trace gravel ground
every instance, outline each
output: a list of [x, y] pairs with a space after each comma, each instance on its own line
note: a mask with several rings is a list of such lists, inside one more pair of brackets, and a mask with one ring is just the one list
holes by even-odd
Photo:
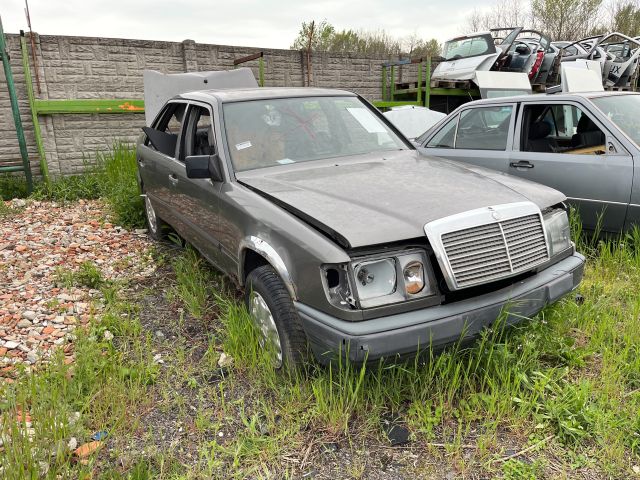
[[138, 260], [150, 243], [143, 231], [128, 231], [109, 222], [103, 205], [97, 201], [81, 201], [63, 206], [53, 202], [14, 200], [5, 204], [17, 211], [0, 219], [0, 379], [10, 381], [17, 364], [22, 363], [29, 368], [41, 360], [49, 358], [56, 348], [64, 348], [66, 362], [73, 362], [73, 330], [88, 322], [91, 315], [100, 315], [102, 304], [99, 291], [83, 285], [64, 286], [60, 279], [62, 272], [76, 271], [85, 261], [96, 265], [105, 280], [141, 279], [151, 274], [154, 268], [151, 263]]

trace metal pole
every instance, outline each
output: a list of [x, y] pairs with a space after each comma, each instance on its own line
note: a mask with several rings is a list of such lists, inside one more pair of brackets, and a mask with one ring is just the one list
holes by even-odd
[[383, 101], [387, 100], [387, 67], [383, 65], [382, 68], [382, 91], [381, 100]]
[[33, 191], [33, 183], [24, 133], [20, 116], [19, 109], [11, 67], [9, 61], [9, 57], [6, 45], [2, 22], [0, 16], [0, 55], [2, 59], [14, 120], [21, 156], [29, 193]]
[[315, 21], [311, 21], [310, 30], [308, 39], [307, 52], [307, 86], [311, 88], [311, 72], [312, 68], [311, 59], [311, 50], [314, 31], [315, 25]]
[[430, 55], [427, 59], [426, 65], [425, 88], [425, 107], [430, 108], [431, 84], [431, 59]]
[[34, 133], [36, 144], [40, 159], [40, 171], [45, 183], [49, 184], [49, 178], [48, 165], [46, 159], [37, 112], [34, 95], [26, 41], [25, 38], [24, 31], [20, 30], [20, 38], [23, 67], [30, 109], [32, 118], [32, 122], [34, 126]]
[[259, 85], [260, 87], [264, 87], [264, 61], [262, 55], [259, 59]]
[[422, 79], [423, 63], [422, 61], [418, 63], [418, 68], [417, 89], [417, 105], [421, 106], [422, 94]]
[[41, 88], [38, 67], [36, 55], [36, 52], [34, 36], [32, 29], [29, 8], [27, 0], [25, 0], [25, 7], [26, 5], [25, 11], [27, 22], [29, 29], [31, 45], [33, 62], [36, 81], [38, 93], [40, 96], [41, 92]]
[[395, 101], [395, 65], [391, 65], [391, 69], [390, 98], [391, 101]]

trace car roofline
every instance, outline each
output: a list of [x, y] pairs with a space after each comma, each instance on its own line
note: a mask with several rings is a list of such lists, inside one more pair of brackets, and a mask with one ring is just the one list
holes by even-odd
[[200, 90], [183, 93], [174, 97], [174, 99], [207, 101], [214, 99], [221, 103], [228, 103], [246, 101], [261, 100], [283, 98], [318, 97], [338, 96], [351, 97], [356, 97], [358, 94], [344, 90], [301, 87], [256, 87], [254, 88], [232, 89], [218, 89]]
[[587, 99], [631, 94], [639, 96], [640, 92], [622, 91], [594, 91], [590, 92], [563, 92], [552, 94], [543, 94], [521, 95], [474, 100], [461, 105], [458, 109], [471, 104], [478, 105], [503, 103], [528, 102], [544, 101], [546, 99], [555, 101], [562, 100], [570, 100], [578, 98], [585, 98]]

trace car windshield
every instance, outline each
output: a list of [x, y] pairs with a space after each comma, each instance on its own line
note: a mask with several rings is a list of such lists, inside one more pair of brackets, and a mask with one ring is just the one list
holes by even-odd
[[231, 160], [236, 171], [242, 171], [308, 161], [380, 151], [407, 149], [405, 142], [397, 135], [357, 97], [340, 96], [336, 97], [308, 97], [258, 100], [228, 103], [224, 104], [224, 122]]
[[640, 117], [637, 115], [640, 110], [640, 95], [615, 95], [613, 96], [607, 96], [592, 98], [591, 101], [617, 126], [632, 140], [640, 147]]
[[448, 41], [444, 44], [443, 55], [445, 61], [449, 61], [472, 57], [480, 55], [485, 55], [495, 53], [495, 46], [490, 35], [480, 35], [482, 36], [460, 38]]

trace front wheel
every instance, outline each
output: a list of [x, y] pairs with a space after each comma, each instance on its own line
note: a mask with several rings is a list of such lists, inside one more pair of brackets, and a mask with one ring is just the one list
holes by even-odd
[[307, 357], [307, 340], [298, 315], [286, 286], [276, 271], [269, 264], [257, 268], [250, 272], [246, 280], [245, 301], [248, 310], [261, 336], [261, 345], [267, 345], [273, 359], [273, 364], [276, 369], [280, 369], [284, 366], [294, 369], [302, 367]]

